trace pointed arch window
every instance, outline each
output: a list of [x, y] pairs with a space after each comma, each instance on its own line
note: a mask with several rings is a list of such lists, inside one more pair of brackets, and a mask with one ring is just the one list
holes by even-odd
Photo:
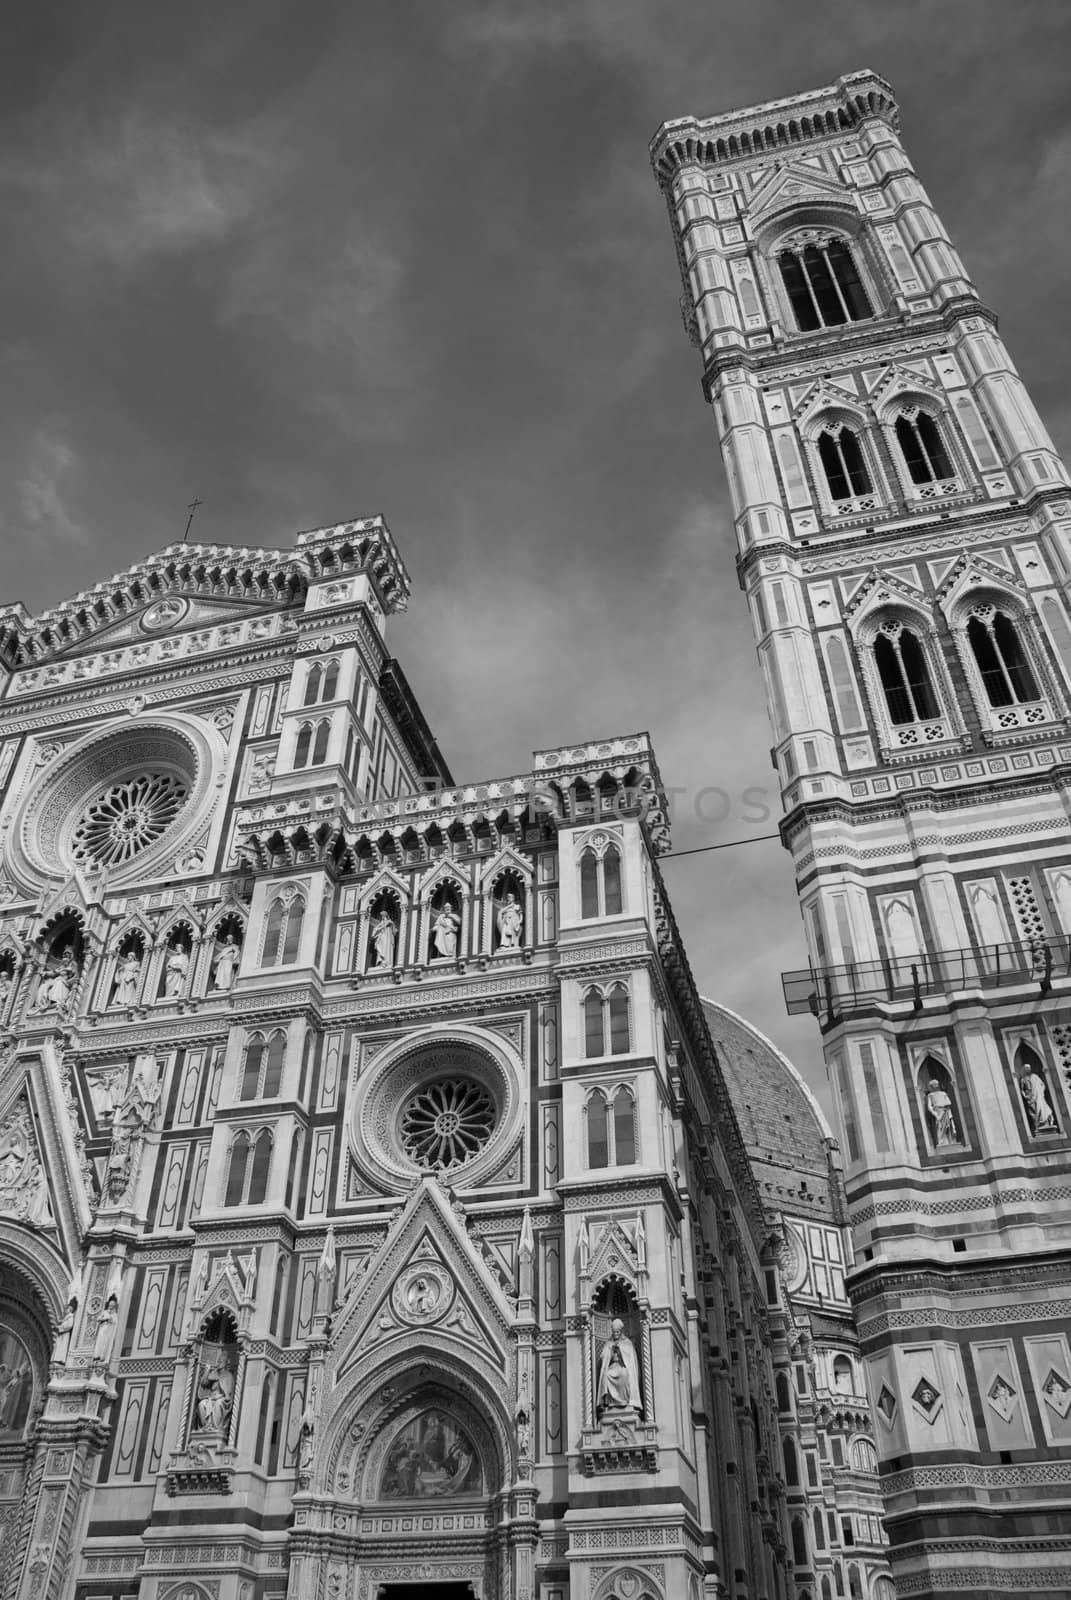
[[294, 759], [293, 764], [295, 769], [301, 769], [309, 764], [310, 754], [313, 735], [313, 729], [311, 724], [306, 723], [301, 726], [295, 745]]
[[858, 436], [851, 428], [840, 425], [825, 429], [818, 436], [818, 451], [832, 499], [836, 502], [872, 493], [872, 485]]
[[317, 725], [312, 754], [312, 765], [317, 766], [324, 764], [327, 758], [330, 730], [330, 722], [322, 721]]
[[600, 1088], [592, 1090], [585, 1104], [588, 1164], [592, 1169], [635, 1164], [637, 1160], [635, 1122], [635, 1103], [632, 1091], [628, 1086], [620, 1086], [610, 1093]]
[[615, 844], [610, 844], [599, 854], [591, 848], [584, 849], [580, 859], [581, 917], [585, 920], [622, 914], [623, 908], [622, 865], [620, 852]]
[[611, 1055], [627, 1054], [631, 1047], [629, 995], [626, 984], [612, 984], [606, 991], [595, 988], [588, 989], [584, 997], [585, 1055], [590, 1058]]
[[307, 677], [303, 705], [307, 707], [334, 699], [337, 692], [340, 668], [337, 659], [324, 663], [316, 663], [310, 669]]
[[923, 646], [915, 633], [894, 618], [882, 624], [874, 642], [874, 655], [890, 720], [894, 725], [933, 720], [942, 715], [933, 687]]
[[280, 1091], [286, 1046], [286, 1034], [281, 1030], [276, 1030], [267, 1041], [263, 1035], [254, 1035], [247, 1047], [244, 1060], [242, 1081], [239, 1098], [243, 1101], [276, 1097]]
[[820, 243], [810, 243], [800, 248], [782, 250], [777, 257], [783, 281], [800, 331], [811, 331], [821, 327], [842, 325], [871, 317], [873, 312], [851, 251], [842, 239], [832, 238]]
[[1040, 694], [1015, 622], [1005, 613], [988, 604], [974, 607], [968, 619], [967, 635], [990, 705], [995, 708], [1038, 700]]
[[243, 1129], [235, 1135], [231, 1146], [224, 1205], [229, 1207], [241, 1204], [244, 1196], [250, 1144], [249, 1135]]
[[299, 951], [305, 907], [304, 899], [298, 894], [287, 900], [280, 896], [271, 902], [267, 919], [262, 967], [267, 967], [291, 964], [296, 961]]
[[913, 407], [897, 415], [895, 426], [896, 437], [912, 482], [919, 485], [953, 478], [955, 474], [936, 421], [926, 412]]

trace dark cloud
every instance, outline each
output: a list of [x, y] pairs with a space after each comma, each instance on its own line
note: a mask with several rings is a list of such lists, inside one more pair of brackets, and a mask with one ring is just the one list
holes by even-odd
[[[8, 230], [1, 267], [0, 518], [15, 596], [38, 610], [179, 536], [195, 492], [204, 539], [285, 545], [298, 528], [382, 510], [415, 576], [414, 606], [392, 637], [456, 771], [466, 777], [525, 770], [532, 749], [638, 728], [650, 729], [674, 800], [677, 848], [773, 832], [776, 800], [757, 666], [735, 573], [720, 463], [677, 308], [679, 286], [665, 209], [647, 168], [646, 141], [663, 118], [702, 115], [816, 86], [863, 65], [884, 73], [899, 93], [908, 148], [1062, 445], [1071, 443], [1064, 263], [1071, 126], [1066, 90], [1071, 13], [1062, 0], [862, 0], [727, 4], [702, 0], [518, 0], [514, 3], [197, 3], [176, 7], [41, 0], [8, 21], [0, 73], [0, 184]], [[783, 1017], [778, 972], [805, 961], [788, 861], [776, 840], [667, 863], [666, 872], [700, 986], [763, 1026], [820, 1083], [819, 1045], [812, 1023]]]

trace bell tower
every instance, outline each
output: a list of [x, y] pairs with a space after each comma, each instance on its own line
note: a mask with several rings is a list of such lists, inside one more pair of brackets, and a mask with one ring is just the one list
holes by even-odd
[[810, 965], [784, 979], [788, 1007], [816, 1014], [841, 1127], [855, 1258], [850, 1281], [875, 1409], [891, 1555], [901, 1594], [1050, 1597], [1071, 1591], [1071, 632], [1071, 487], [1062, 462], [900, 142], [897, 106], [886, 82], [864, 70], [827, 88], [716, 117], [665, 122], [651, 144], [653, 167], [667, 200], [684, 287], [683, 320], [696, 347], [732, 494], [739, 577], [753, 620]]

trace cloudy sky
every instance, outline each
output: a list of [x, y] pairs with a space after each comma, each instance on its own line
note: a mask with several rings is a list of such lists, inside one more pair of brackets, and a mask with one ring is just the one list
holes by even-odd
[[[648, 728], [676, 801], [676, 848], [771, 833], [776, 802], [753, 648], [736, 581], [722, 473], [677, 304], [680, 289], [664, 204], [648, 168], [647, 141], [662, 119], [712, 113], [820, 85], [865, 66], [891, 79], [901, 101], [906, 144], [1062, 447], [1071, 446], [1071, 327], [1066, 269], [1071, 138], [1071, 6], [1057, 0], [603, 0], [188, 0], [184, 2], [25, 0], [8, 11], [0, 70], [0, 185], [7, 237], [0, 261], [0, 518], [7, 596], [40, 610], [182, 536], [186, 501], [203, 498], [194, 533], [205, 541], [286, 545], [297, 530], [382, 511], [414, 576], [414, 602], [392, 639], [459, 779], [525, 771], [534, 748]], [[816, 1087], [823, 1076], [814, 1024], [784, 1017], [778, 973], [805, 960], [788, 859], [776, 841], [667, 862], [666, 873], [700, 988], [749, 1016], [785, 1047]]]

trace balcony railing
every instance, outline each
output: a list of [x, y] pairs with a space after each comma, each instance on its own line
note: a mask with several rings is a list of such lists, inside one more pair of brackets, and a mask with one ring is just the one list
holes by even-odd
[[920, 1010], [926, 998], [964, 990], [988, 989], [1035, 983], [1044, 994], [1056, 979], [1071, 977], [1071, 939], [1061, 936], [1026, 942], [1004, 943], [898, 958], [789, 972], [781, 975], [788, 1014], [808, 1012], [828, 1019], [878, 1003], [909, 1004]]

